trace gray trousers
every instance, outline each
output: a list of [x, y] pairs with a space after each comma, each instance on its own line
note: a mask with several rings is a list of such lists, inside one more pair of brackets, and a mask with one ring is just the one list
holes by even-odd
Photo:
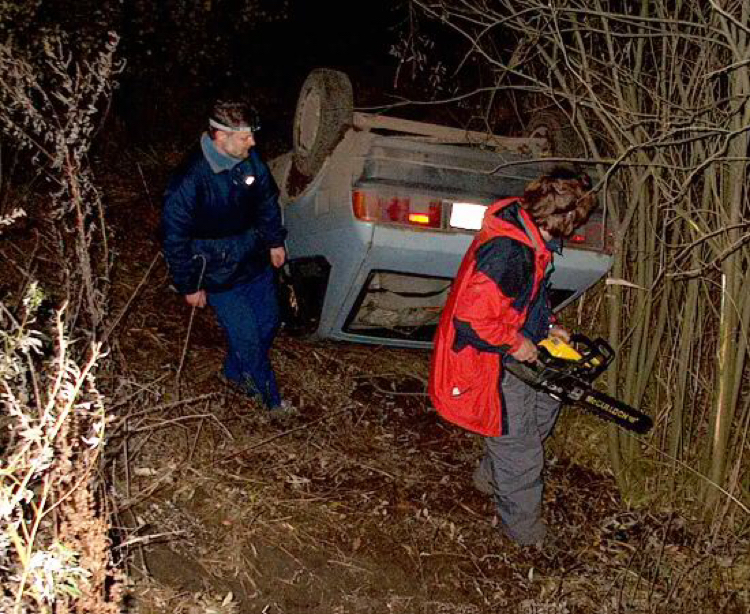
[[491, 485], [505, 531], [513, 540], [523, 545], [538, 543], [545, 537], [546, 527], [541, 518], [544, 457], [543, 442], [551, 433], [559, 413], [561, 403], [544, 393], [537, 391], [506, 371], [503, 376], [502, 387], [507, 433], [498, 437], [485, 437], [485, 454], [475, 474], [475, 482]]

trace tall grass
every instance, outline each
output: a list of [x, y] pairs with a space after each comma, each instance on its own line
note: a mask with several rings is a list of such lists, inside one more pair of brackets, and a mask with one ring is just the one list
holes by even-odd
[[564, 120], [569, 138], [579, 141], [573, 159], [595, 165], [602, 180], [598, 186], [614, 234], [615, 260], [608, 284], [608, 300], [600, 312], [620, 357], [608, 374], [608, 391], [652, 412], [657, 426], [650, 440], [639, 440], [613, 429], [610, 434], [610, 458], [623, 493], [634, 499], [661, 499], [665, 504], [698, 509], [714, 522], [717, 531], [727, 520], [747, 518], [750, 494], [740, 478], [747, 474], [750, 419], [747, 330], [750, 317], [748, 159], [750, 132], [750, 1], [580, 0], [500, 0], [494, 3], [414, 0], [412, 4], [447, 26], [465, 46], [465, 59], [476, 59], [495, 82], [495, 92], [513, 92], [537, 104], [531, 115], [546, 113]]

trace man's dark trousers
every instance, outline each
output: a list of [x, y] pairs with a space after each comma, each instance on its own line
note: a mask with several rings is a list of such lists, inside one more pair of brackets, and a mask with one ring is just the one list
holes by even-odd
[[242, 386], [252, 395], [259, 394], [267, 408], [278, 407], [281, 402], [276, 380], [269, 358], [269, 350], [279, 326], [279, 312], [272, 270], [268, 268], [248, 282], [240, 284], [227, 291], [208, 293], [208, 302], [214, 309], [227, 336], [228, 350], [224, 365], [224, 375], [230, 380]]

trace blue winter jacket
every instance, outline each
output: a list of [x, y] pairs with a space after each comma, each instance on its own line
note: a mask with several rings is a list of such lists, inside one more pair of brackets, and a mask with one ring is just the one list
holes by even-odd
[[209, 163], [200, 146], [188, 156], [172, 176], [164, 196], [161, 228], [164, 252], [175, 287], [182, 294], [190, 294], [202, 289], [211, 292], [226, 290], [255, 277], [269, 266], [271, 248], [283, 245], [287, 230], [283, 227], [278, 199], [279, 190], [267, 166], [253, 148], [247, 158], [228, 169], [216, 172], [217, 166]]

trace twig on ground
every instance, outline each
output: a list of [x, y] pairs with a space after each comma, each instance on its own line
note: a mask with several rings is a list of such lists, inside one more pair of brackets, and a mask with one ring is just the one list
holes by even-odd
[[183, 530], [178, 530], [176, 531], [172, 531], [142, 536], [129, 539], [114, 548], [115, 550], [124, 548], [138, 544], [148, 544], [159, 538], [185, 534], [187, 532]]
[[118, 325], [124, 316], [128, 311], [131, 305], [148, 278], [161, 255], [161, 252], [157, 252], [143, 277], [134, 291], [115, 319], [102, 336], [102, 343], [106, 342], [112, 333]]
[[155, 430], [167, 427], [171, 425], [187, 421], [198, 419], [202, 421], [207, 418], [213, 419], [230, 439], [234, 440], [234, 437], [231, 433], [215, 415], [209, 412], [210, 413], [194, 414], [161, 421], [156, 424], [136, 428], [129, 431], [132, 433], [136, 433]]
[[159, 411], [171, 409], [184, 405], [205, 400], [210, 398], [214, 398], [223, 394], [219, 392], [210, 392], [191, 398], [158, 405], [136, 412], [130, 413], [122, 417], [115, 423], [114, 427], [118, 428], [125, 420]]
[[339, 415], [350, 411], [353, 407], [347, 407], [338, 411], [330, 412], [319, 418], [311, 422], [306, 423], [267, 438], [259, 442], [234, 452], [228, 455], [215, 460], [212, 464], [222, 463], [279, 439], [301, 430], [307, 429], [316, 424]]

